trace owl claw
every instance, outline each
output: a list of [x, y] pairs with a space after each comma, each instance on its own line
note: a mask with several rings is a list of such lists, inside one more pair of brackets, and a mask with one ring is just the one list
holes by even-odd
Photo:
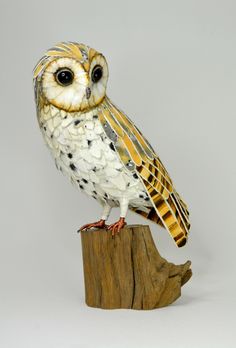
[[121, 217], [118, 221], [113, 224], [109, 225], [107, 228], [107, 229], [112, 231], [112, 237], [114, 238], [115, 235], [120, 232], [121, 229], [126, 225], [125, 218], [123, 218]]
[[105, 220], [102, 219], [98, 221], [93, 223], [89, 223], [84, 225], [77, 231], [78, 233], [84, 230], [87, 230], [93, 228], [105, 228], [108, 226], [105, 224]]

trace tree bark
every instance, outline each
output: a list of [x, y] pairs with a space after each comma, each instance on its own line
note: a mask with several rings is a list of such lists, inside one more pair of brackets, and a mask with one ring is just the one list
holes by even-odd
[[174, 302], [181, 294], [181, 286], [185, 284], [191, 276], [192, 272], [190, 268], [191, 262], [189, 261], [182, 265], [175, 265], [162, 258], [156, 248], [150, 231], [149, 226], [137, 225], [126, 226], [115, 238], [111, 238], [111, 233], [106, 230], [90, 230], [81, 232], [85, 287], [85, 299], [88, 306], [106, 309], [126, 308], [131, 309], [152, 309], [166, 306]]

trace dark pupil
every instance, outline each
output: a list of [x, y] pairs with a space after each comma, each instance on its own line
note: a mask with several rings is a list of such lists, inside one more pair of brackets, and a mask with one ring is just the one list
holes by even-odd
[[98, 65], [97, 65], [93, 68], [92, 75], [92, 81], [96, 83], [97, 82], [101, 79], [103, 72], [102, 67]]
[[73, 81], [73, 75], [72, 71], [68, 70], [60, 70], [56, 73], [56, 77], [58, 81], [60, 84], [65, 86], [70, 85]]

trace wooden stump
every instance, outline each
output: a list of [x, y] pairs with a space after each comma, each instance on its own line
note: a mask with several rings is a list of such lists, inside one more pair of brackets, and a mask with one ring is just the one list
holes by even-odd
[[149, 227], [150, 226], [136, 225], [126, 227], [114, 238], [111, 237], [111, 233], [106, 230], [90, 230], [81, 232], [84, 271], [86, 304], [92, 307], [96, 307], [106, 309], [127, 308], [132, 309], [152, 309], [169, 305], [181, 296], [181, 286], [187, 282], [192, 274], [190, 267], [191, 262], [189, 261], [182, 265], [175, 265], [162, 258], [156, 248]]

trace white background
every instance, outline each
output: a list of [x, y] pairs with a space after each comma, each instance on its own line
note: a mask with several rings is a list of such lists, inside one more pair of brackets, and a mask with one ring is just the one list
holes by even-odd
[[[188, 348], [235, 347], [235, 220], [235, 129], [236, 51], [235, 47], [236, 27], [235, 22], [236, 2], [232, 0], [101, 1], [44, 1], [10, 1], [0, 0], [1, 69], [0, 74], [1, 118], [0, 136], [1, 146], [0, 293], [0, 348], [174, 348]], [[150, 311], [115, 310], [107, 311], [89, 308], [85, 305], [80, 236], [75, 233], [78, 227], [99, 217], [100, 209], [96, 202], [76, 191], [62, 175], [57, 172], [39, 131], [36, 119], [32, 83], [32, 68], [47, 48], [62, 40], [83, 42], [104, 53], [107, 58], [110, 70], [108, 96], [132, 118], [154, 147], [169, 171], [178, 190], [189, 204], [192, 226], [189, 244], [181, 249], [177, 249], [166, 231], [152, 225], [152, 232], [159, 250], [163, 256], [176, 263], [192, 260], [194, 277], [183, 289], [181, 299], [167, 308]], [[142, 219], [130, 213], [127, 220], [131, 223], [146, 223]], [[114, 211], [111, 221], [118, 217], [118, 211]]]

